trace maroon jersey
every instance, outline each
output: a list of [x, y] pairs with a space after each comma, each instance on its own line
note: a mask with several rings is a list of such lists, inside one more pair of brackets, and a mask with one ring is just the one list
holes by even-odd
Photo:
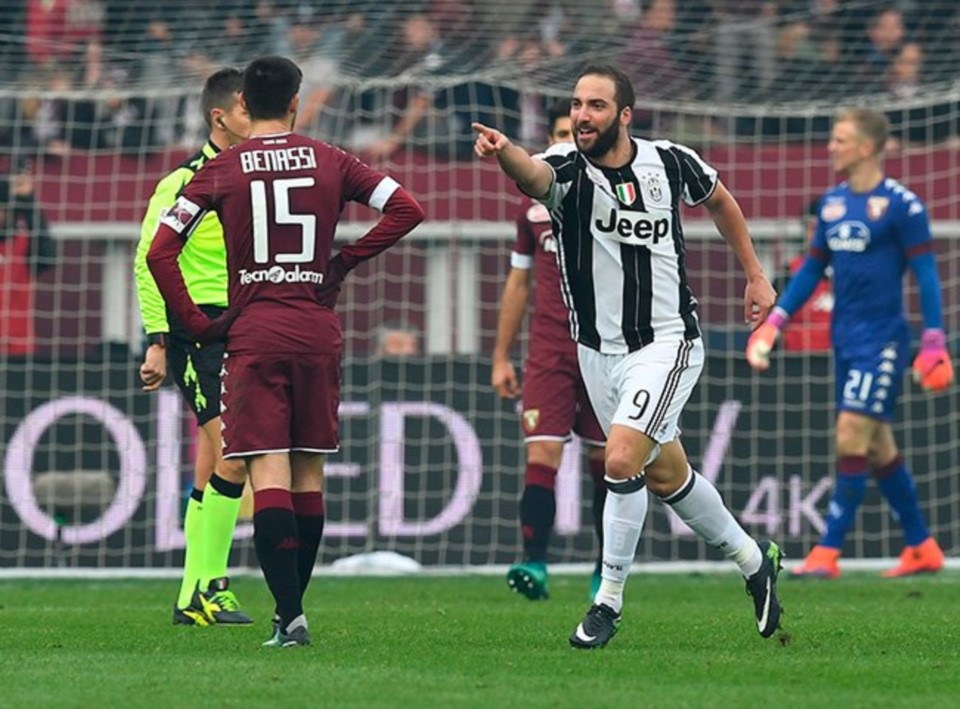
[[549, 212], [542, 204], [526, 200], [517, 219], [517, 236], [510, 264], [516, 268], [528, 269], [533, 265], [536, 285], [529, 337], [531, 351], [576, 352], [576, 347], [571, 335], [568, 310], [562, 298], [560, 277], [556, 257], [557, 244], [553, 236]]
[[346, 271], [390, 246], [422, 220], [423, 214], [416, 202], [394, 181], [345, 152], [326, 143], [292, 133], [256, 136], [209, 161], [182, 190], [175, 205], [164, 212], [147, 261], [163, 296], [191, 334], [201, 339], [210, 323], [190, 301], [175, 259], [185, 239], [207, 211], [215, 210], [223, 227], [227, 256], [231, 326], [226, 350], [232, 353], [337, 353], [342, 343], [339, 320], [333, 310], [319, 302], [317, 292], [327, 275], [338, 220], [346, 201], [354, 201], [387, 212], [383, 219], [358, 242], [342, 247], [338, 257]]

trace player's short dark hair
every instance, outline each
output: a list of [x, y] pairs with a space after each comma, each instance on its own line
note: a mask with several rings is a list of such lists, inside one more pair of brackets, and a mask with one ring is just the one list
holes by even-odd
[[243, 72], [234, 66], [220, 69], [212, 74], [206, 80], [201, 95], [201, 107], [204, 121], [208, 128], [212, 128], [211, 112], [215, 107], [226, 111], [232, 109], [237, 99], [237, 95], [243, 88]]
[[254, 59], [243, 71], [243, 94], [251, 119], [258, 120], [278, 119], [286, 117], [290, 103], [299, 92], [302, 76], [300, 68], [291, 60], [281, 56], [269, 55]]
[[555, 102], [548, 108], [547, 119], [548, 135], [552, 135], [555, 130], [557, 121], [562, 118], [570, 117], [570, 102], [568, 98], [567, 100], [559, 100]]
[[597, 75], [607, 77], [613, 81], [615, 88], [614, 97], [619, 111], [626, 107], [633, 108], [636, 102], [636, 94], [631, 80], [625, 73], [613, 64], [603, 63], [588, 63], [581, 71], [577, 78], [578, 79], [588, 75]]

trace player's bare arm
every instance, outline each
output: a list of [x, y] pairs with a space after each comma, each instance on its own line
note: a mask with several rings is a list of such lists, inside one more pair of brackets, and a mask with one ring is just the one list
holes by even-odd
[[474, 152], [481, 157], [496, 157], [504, 173], [515, 181], [524, 192], [536, 198], [547, 196], [553, 181], [553, 171], [545, 162], [533, 158], [521, 147], [511, 142], [503, 133], [480, 123], [473, 123], [472, 127], [477, 133]]
[[161, 386], [166, 377], [167, 365], [166, 347], [163, 345], [153, 344], [148, 347], [144, 357], [144, 361], [140, 368], [140, 376], [144, 386], [142, 387], [144, 391], [155, 391]]
[[755, 328], [766, 319], [776, 300], [776, 292], [765, 273], [755, 251], [743, 213], [736, 200], [722, 183], [718, 183], [713, 194], [705, 203], [716, 226], [738, 259], [745, 273], [747, 281], [744, 297], [744, 320]]
[[510, 359], [510, 351], [515, 342], [520, 330], [529, 299], [530, 270], [512, 267], [503, 291], [498, 319], [496, 341], [492, 356], [491, 384], [501, 398], [514, 398], [520, 394], [521, 390], [514, 367]]

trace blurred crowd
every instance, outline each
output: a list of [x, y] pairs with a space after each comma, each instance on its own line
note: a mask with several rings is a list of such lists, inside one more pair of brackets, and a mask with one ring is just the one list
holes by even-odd
[[[0, 14], [0, 144], [50, 154], [89, 149], [136, 150], [196, 143], [204, 131], [195, 103], [201, 78], [222, 65], [243, 65], [258, 54], [277, 53], [293, 57], [305, 71], [298, 129], [378, 158], [410, 144], [441, 156], [461, 157], [470, 153], [472, 120], [491, 122], [531, 146], [542, 141], [545, 105], [566, 92], [580, 67], [589, 59], [616, 61], [632, 75], [640, 98], [636, 129], [653, 129], [666, 104], [699, 106], [696, 132], [787, 138], [811, 135], [811, 120], [829, 123], [829, 114], [811, 119], [808, 110], [762, 118], [750, 106], [818, 104], [827, 107], [865, 94], [893, 104], [937, 93], [948, 98], [960, 82], [960, 1], [947, 0], [603, 0], [587, 3], [575, 0], [236, 0], [224, 4], [202, 0], [2, 0]], [[896, 132], [903, 141], [938, 142], [957, 137], [957, 104], [944, 98], [890, 111]], [[715, 106], [742, 105], [743, 109], [718, 111]]]

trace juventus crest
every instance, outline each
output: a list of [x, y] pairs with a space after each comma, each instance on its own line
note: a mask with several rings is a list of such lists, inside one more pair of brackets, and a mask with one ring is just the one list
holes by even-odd
[[642, 180], [643, 196], [646, 203], [655, 205], [662, 204], [664, 199], [664, 189], [657, 174], [649, 174]]

